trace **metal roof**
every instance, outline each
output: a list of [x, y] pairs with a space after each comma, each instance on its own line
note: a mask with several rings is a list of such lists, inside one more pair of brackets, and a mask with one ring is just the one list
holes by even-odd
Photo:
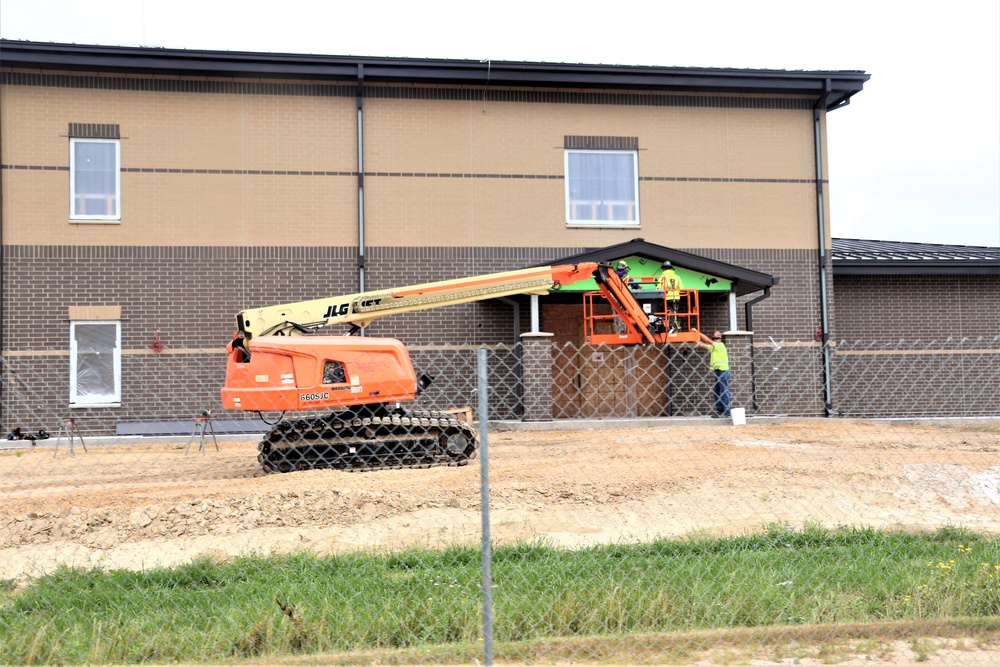
[[831, 258], [834, 275], [879, 275], [952, 274], [956, 275], [979, 274], [991, 274], [1000, 275], [1000, 247], [990, 247], [834, 238], [832, 242]]
[[814, 98], [829, 110], [848, 104], [852, 96], [862, 90], [870, 75], [862, 71], [800, 71], [523, 62], [289, 54], [48, 43], [0, 39], [0, 64], [7, 68], [141, 73], [195, 76], [230, 76], [282, 79], [292, 78], [390, 82], [504, 86], [543, 86], [551, 88], [599, 89], [632, 89], [743, 94], [800, 95]]

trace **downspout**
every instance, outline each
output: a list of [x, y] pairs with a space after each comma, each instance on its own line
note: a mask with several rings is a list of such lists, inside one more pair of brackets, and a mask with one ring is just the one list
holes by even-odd
[[831, 380], [829, 338], [829, 309], [827, 289], [827, 253], [825, 243], [826, 234], [822, 158], [822, 143], [821, 120], [826, 111], [826, 99], [830, 89], [830, 82], [828, 78], [824, 83], [824, 90], [813, 109], [815, 168], [816, 196], [817, 212], [820, 303], [821, 314], [824, 400], [825, 417], [833, 416], [833, 402]]
[[755, 353], [754, 330], [752, 320], [752, 306], [770, 296], [770, 287], [765, 285], [763, 294], [745, 303], [745, 315], [746, 329], [750, 334], [751, 390], [751, 397], [752, 409], [755, 414], [759, 412], [760, 408], [757, 402], [756, 368], [755, 363]]
[[[5, 262], [3, 235], [3, 190], [0, 186], [0, 425], [4, 424], [5, 418], [3, 407], [9, 405], [5, 395], [6, 389], [6, 384], [5, 380], [6, 372], [5, 364], [2, 359], [4, 348], [3, 334], [4, 312], [3, 306], [4, 300], [5, 274], [4, 276]], [[2, 140], [3, 132], [2, 111], [0, 111], [0, 155], [2, 155]], [[0, 177], [0, 183], [2, 183], [2, 177]]]
[[[358, 189], [358, 252], [357, 261], [359, 292], [365, 292], [365, 238], [364, 201], [364, 161], [363, 154], [364, 150], [363, 129], [363, 98], [364, 94], [363, 83], [364, 75], [363, 71], [364, 65], [359, 63], [356, 89], [357, 155]], [[364, 335], [363, 329], [360, 335]]]
[[[3, 207], [4, 197], [3, 188], [0, 186], [0, 426], [5, 422], [5, 408], [8, 404], [5, 393], [7, 388], [5, 380], [6, 376], [6, 365], [3, 361], [2, 355], [5, 350], [3, 336], [5, 284], [5, 255], [4, 250]], [[0, 111], [0, 155], [2, 155], [2, 140], [3, 132], [2, 111]], [[2, 183], [2, 177], [0, 177], [0, 183]]]

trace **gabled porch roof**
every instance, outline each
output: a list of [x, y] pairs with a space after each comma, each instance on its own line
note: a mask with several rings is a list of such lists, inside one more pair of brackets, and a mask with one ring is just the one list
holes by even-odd
[[646, 259], [658, 265], [667, 260], [679, 267], [722, 278], [732, 283], [733, 291], [739, 296], [761, 291], [778, 283], [778, 279], [766, 274], [712, 259], [648, 242], [641, 237], [629, 241], [583, 252], [570, 256], [553, 259], [548, 265], [569, 264], [591, 261], [604, 262], [612, 262], [629, 257], [637, 257]]

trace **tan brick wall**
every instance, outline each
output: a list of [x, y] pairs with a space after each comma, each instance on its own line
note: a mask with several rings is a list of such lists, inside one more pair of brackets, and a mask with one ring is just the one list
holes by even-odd
[[666, 245], [683, 247], [814, 248], [816, 243], [813, 134], [810, 111], [774, 109], [731, 109], [511, 103], [470, 101], [377, 99], [366, 102], [365, 167], [368, 172], [450, 173], [558, 177], [564, 173], [564, 135], [638, 136], [640, 178], [686, 178], [779, 179], [788, 183], [641, 181], [640, 186], [641, 227], [620, 228], [567, 228], [565, 224], [565, 182], [559, 178], [485, 178], [456, 180], [435, 178], [377, 177], [366, 180], [366, 218], [368, 239], [376, 246], [395, 240], [422, 246], [467, 242], [494, 245], [564, 245], [597, 246], [625, 241], [640, 235]]
[[[673, 247], [811, 249], [816, 247], [811, 111], [807, 109], [728, 108], [580, 103], [482, 101], [475, 93], [468, 100], [367, 97], [364, 109], [366, 242], [371, 246], [547, 246], [596, 247], [642, 237]], [[265, 94], [245, 92], [168, 92], [6, 85], [0, 91], [3, 138], [4, 186], [4, 243], [32, 245], [220, 245], [353, 244], [357, 236], [357, 140], [355, 99], [348, 95]], [[641, 226], [618, 228], [566, 228], [563, 137], [567, 135], [635, 136], [639, 144]], [[122, 219], [120, 224], [70, 223], [67, 126], [69, 122], [118, 123], [122, 137]], [[242, 171], [278, 171], [273, 175]]]
[[[5, 244], [77, 245], [282, 245], [290, 242], [344, 245], [356, 241], [357, 182], [356, 171], [357, 140], [353, 101], [342, 97], [321, 97], [100, 90], [7, 85], [0, 92], [0, 109], [3, 115], [2, 164], [28, 168], [3, 169]], [[72, 222], [69, 217], [69, 144], [67, 129], [70, 122], [112, 123], [121, 126], [121, 222]], [[275, 175], [232, 173], [247, 170], [324, 172], [319, 175]], [[200, 170], [204, 173], [171, 173], [166, 170]]]
[[4, 163], [25, 164], [68, 165], [67, 125], [71, 122], [115, 123], [121, 126], [123, 168], [344, 170], [356, 169], [356, 136], [353, 99], [338, 97], [287, 96], [217, 93], [158, 92], [5, 85], [2, 89]]

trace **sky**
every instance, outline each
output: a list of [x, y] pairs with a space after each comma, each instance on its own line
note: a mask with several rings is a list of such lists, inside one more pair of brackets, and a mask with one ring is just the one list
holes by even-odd
[[0, 0], [0, 38], [48, 42], [284, 53], [688, 67], [710, 67], [787, 70], [862, 70], [872, 77], [850, 104], [828, 115], [830, 226], [833, 237], [1000, 247], [1000, 3], [996, 0], [839, 0], [825, 3], [812, 0], [637, 0], [597, 1], [589, 0], [509, 0], [487, 3], [470, 0], [281, 0]]

